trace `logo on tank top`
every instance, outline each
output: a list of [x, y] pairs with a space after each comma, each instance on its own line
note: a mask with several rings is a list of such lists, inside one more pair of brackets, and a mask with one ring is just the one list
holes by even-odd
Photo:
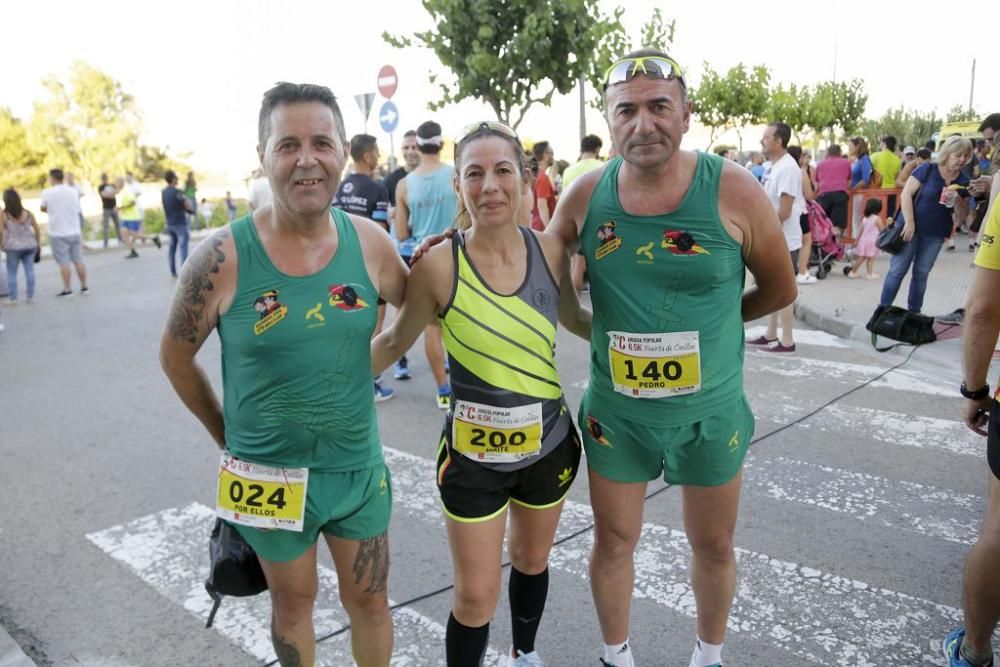
[[665, 230], [661, 243], [661, 247], [667, 249], [672, 253], [676, 255], [687, 255], [710, 254], [708, 250], [699, 245], [691, 234], [685, 231], [681, 231]]
[[607, 439], [605, 431], [611, 433], [610, 429], [605, 428], [591, 415], [587, 415], [587, 425], [588, 433], [595, 442], [609, 448], [613, 448], [613, 445]]
[[258, 321], [254, 323], [254, 333], [259, 336], [286, 317], [288, 310], [287, 306], [281, 304], [278, 299], [278, 290], [268, 290], [255, 299], [252, 306], [259, 316]]
[[532, 296], [532, 301], [537, 308], [544, 308], [548, 307], [551, 301], [549, 293], [543, 289], [537, 289]]
[[610, 220], [600, 225], [597, 230], [596, 234], [600, 244], [595, 253], [596, 260], [599, 260], [620, 248], [622, 244], [621, 238], [616, 235], [616, 221]]
[[348, 284], [342, 284], [329, 286], [329, 304], [344, 311], [353, 311], [362, 310], [370, 306], [359, 296], [356, 286]]

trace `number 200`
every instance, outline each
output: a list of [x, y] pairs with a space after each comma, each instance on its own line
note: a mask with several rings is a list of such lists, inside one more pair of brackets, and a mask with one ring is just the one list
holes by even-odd
[[473, 436], [470, 442], [472, 445], [486, 447], [488, 442], [488, 446], [495, 448], [503, 447], [507, 445], [514, 446], [518, 446], [523, 445], [527, 438], [526, 434], [520, 431], [512, 432], [509, 438], [502, 432], [498, 431], [490, 431], [487, 438], [487, 432], [483, 429], [473, 427], [472, 432]]

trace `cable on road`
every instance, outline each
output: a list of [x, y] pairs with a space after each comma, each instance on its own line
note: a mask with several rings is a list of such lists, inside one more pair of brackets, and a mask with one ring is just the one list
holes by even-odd
[[[804, 415], [774, 430], [752, 439], [747, 449], [807, 420], [834, 404], [867, 387], [908, 363], [920, 345], [914, 347], [902, 361], [860, 384], [836, 396]], [[437, 589], [394, 604], [389, 607], [391, 611], [423, 601], [453, 590], [455, 584], [450, 584]], [[553, 547], [561, 545], [589, 532], [595, 527], [592, 521], [589, 525], [553, 542]], [[663, 486], [649, 493], [644, 497], [647, 501], [676, 486], [666, 482]], [[317, 644], [342, 634], [350, 629], [351, 625], [347, 625], [316, 640]], [[271, 667], [277, 664], [277, 659], [267, 663], [262, 667]], [[509, 560], [502, 563], [501, 570], [508, 568], [511, 564]], [[950, 330], [953, 325], [940, 333]]]

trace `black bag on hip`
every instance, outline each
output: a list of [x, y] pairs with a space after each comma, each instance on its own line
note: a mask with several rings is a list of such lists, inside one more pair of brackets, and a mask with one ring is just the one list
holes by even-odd
[[903, 240], [902, 236], [904, 224], [901, 211], [899, 211], [892, 223], [879, 232], [876, 242], [876, 246], [880, 249], [890, 254], [897, 254], [903, 250], [907, 242]]
[[[894, 348], [901, 344], [920, 345], [936, 341], [936, 335], [933, 329], [934, 318], [905, 310], [896, 306], [883, 306], [879, 305], [875, 310], [865, 328], [872, 333], [871, 338], [873, 347], [878, 351], [883, 352]], [[880, 348], [877, 344], [877, 339], [879, 335], [899, 341], [896, 345]]]
[[210, 559], [209, 575], [205, 582], [205, 588], [214, 603], [206, 624], [206, 628], [211, 627], [223, 595], [244, 597], [256, 595], [268, 589], [267, 582], [255, 551], [244, 540], [235, 528], [218, 517], [211, 533], [209, 545]]

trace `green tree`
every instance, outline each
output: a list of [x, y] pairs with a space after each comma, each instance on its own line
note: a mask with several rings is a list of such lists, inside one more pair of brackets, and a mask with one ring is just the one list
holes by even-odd
[[77, 61], [71, 67], [68, 87], [51, 75], [42, 81], [48, 97], [35, 103], [35, 113], [29, 126], [29, 136], [33, 146], [40, 148], [49, 163], [79, 170], [85, 178], [95, 182], [102, 171], [122, 172], [135, 169], [139, 145], [140, 120], [135, 108], [135, 99], [124, 91], [120, 83], [107, 74], [82, 61]]
[[942, 122], [935, 112], [923, 113], [899, 106], [888, 110], [876, 119], [864, 119], [861, 125], [860, 134], [866, 138], [870, 145], [876, 146], [884, 136], [895, 136], [901, 147], [909, 145], [917, 147], [922, 146], [933, 134], [939, 130]]
[[21, 189], [32, 189], [44, 186], [46, 173], [41, 154], [31, 148], [24, 125], [8, 108], [0, 107], [0, 179], [0, 188], [14, 187]]
[[966, 122], [979, 120], [980, 116], [975, 110], [961, 105], [955, 105], [948, 110], [946, 114], [946, 122]]
[[730, 119], [726, 102], [726, 87], [724, 79], [714, 70], [709, 67], [708, 63], [703, 63], [703, 74], [698, 87], [690, 92], [694, 114], [702, 125], [710, 130], [708, 149], [713, 145], [716, 134], [721, 130], [725, 130], [729, 125]]
[[701, 123], [710, 129], [710, 148], [718, 130], [729, 128], [736, 129], [739, 142], [739, 151], [743, 150], [743, 133], [748, 125], [759, 124], [767, 118], [768, 110], [770, 72], [767, 67], [761, 65], [748, 67], [741, 62], [730, 69], [722, 78], [705, 63], [702, 80], [692, 94], [694, 112]]
[[502, 4], [481, 0], [423, 0], [422, 4], [433, 19], [436, 29], [413, 34], [411, 38], [383, 33], [383, 40], [398, 48], [410, 47], [414, 42], [430, 49], [455, 76], [455, 82], [448, 86], [431, 75], [431, 82], [439, 86], [442, 98], [428, 105], [432, 110], [469, 98], [479, 99], [487, 103], [500, 119], [517, 128], [530, 108], [539, 103], [548, 106], [554, 93], [569, 93], [581, 75], [590, 73], [595, 52], [605, 35], [617, 28], [620, 11], [610, 18], [602, 14], [595, 0], [508, 0]]
[[809, 112], [811, 104], [812, 94], [808, 86], [799, 87], [793, 83], [786, 88], [784, 84], [780, 84], [770, 92], [767, 117], [770, 122], [779, 121], [789, 124], [796, 142], [801, 145], [800, 135], [809, 125]]
[[837, 82], [829, 81], [818, 83], [814, 89], [811, 106], [814, 116], [808, 125], [817, 132], [828, 132], [828, 142], [833, 143], [835, 136], [835, 131], [838, 127], [844, 136], [852, 136], [860, 129], [868, 97], [864, 90], [864, 84], [862, 80], [854, 79], [848, 82]]

